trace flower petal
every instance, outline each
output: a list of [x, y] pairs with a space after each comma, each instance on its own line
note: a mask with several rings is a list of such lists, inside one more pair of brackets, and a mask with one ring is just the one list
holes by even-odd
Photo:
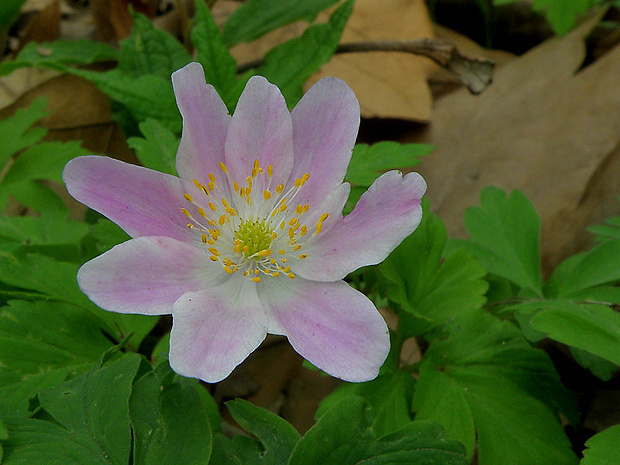
[[415, 230], [421, 219], [422, 213], [420, 202], [426, 188], [426, 182], [418, 173], [410, 173], [405, 176], [396, 171], [390, 171], [378, 178], [362, 196], [353, 211], [329, 229], [316, 236], [314, 243], [308, 245], [307, 253], [308, 257], [303, 260], [292, 258], [289, 263], [294, 273], [308, 279], [320, 281], [333, 281], [341, 279], [352, 271], [360, 267], [379, 263], [384, 260], [399, 243]]
[[173, 325], [170, 342], [170, 365], [174, 371], [184, 376], [199, 378], [210, 383], [218, 382], [226, 377], [252, 352], [259, 346], [266, 336], [268, 323], [265, 313], [256, 293], [256, 284], [241, 276], [234, 276], [218, 287], [185, 294], [174, 304]]
[[360, 109], [359, 104], [353, 92], [344, 81], [336, 78], [324, 78], [317, 82], [304, 96], [291, 113], [293, 124], [293, 137], [295, 162], [292, 174], [293, 180], [308, 172], [311, 176], [299, 194], [299, 202], [303, 204], [308, 203], [312, 207], [343, 181], [357, 135], [360, 122]]
[[101, 213], [116, 223], [132, 237], [149, 236], [165, 236], [184, 241], [196, 239], [187, 226], [187, 219], [180, 210], [188, 202], [183, 199], [183, 188], [179, 178], [103, 156], [86, 156], [73, 159], [66, 166], [63, 173], [63, 178], [69, 192], [74, 198]]
[[339, 281], [327, 283], [310, 281], [300, 278], [294, 280], [278, 279], [263, 280], [264, 285], [257, 287], [263, 305], [279, 323], [294, 349], [305, 358], [319, 368], [334, 376], [350, 382], [368, 381], [376, 377], [389, 351], [389, 333], [385, 322], [372, 303], [367, 297], [344, 282]]
[[198, 63], [191, 63], [171, 75], [178, 107], [183, 117], [183, 131], [180, 145], [177, 153], [176, 168], [187, 190], [191, 193], [195, 188], [192, 180], [196, 179], [205, 185], [208, 181], [208, 173], [221, 174], [219, 163], [225, 161], [224, 150], [228, 128], [231, 118], [224, 103], [213, 86], [207, 84], [202, 66]]
[[134, 313], [156, 315], [172, 313], [173, 306], [176, 300], [186, 292], [220, 284], [227, 276], [219, 265], [212, 264], [205, 253], [198, 248], [168, 237], [140, 237], [118, 245], [83, 265], [78, 272], [78, 282], [83, 292], [95, 303], [106, 310], [122, 313]]
[[279, 89], [260, 76], [255, 76], [250, 79], [241, 95], [230, 125], [226, 142], [226, 164], [233, 180], [238, 181], [241, 185], [250, 174], [255, 160], [258, 159], [261, 166], [265, 171], [270, 163], [273, 168], [273, 186], [282, 183], [286, 184], [292, 169], [293, 162], [292, 123], [286, 103]]

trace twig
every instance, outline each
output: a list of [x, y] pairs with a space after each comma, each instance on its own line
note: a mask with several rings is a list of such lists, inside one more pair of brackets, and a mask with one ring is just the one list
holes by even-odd
[[[461, 53], [455, 45], [441, 39], [426, 39], [403, 41], [373, 41], [342, 44], [337, 47], [335, 53], [350, 53], [384, 51], [389, 52], [403, 52], [428, 57], [457, 77], [473, 94], [480, 94], [492, 81], [492, 73], [495, 63], [485, 58], [471, 57]], [[239, 65], [237, 71], [241, 73], [260, 66], [264, 63], [261, 59]]]

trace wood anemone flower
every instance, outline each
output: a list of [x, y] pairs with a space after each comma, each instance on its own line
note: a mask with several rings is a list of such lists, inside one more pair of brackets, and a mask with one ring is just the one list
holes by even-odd
[[298, 353], [329, 374], [347, 381], [360, 382], [375, 378], [389, 351], [389, 329], [371, 301], [342, 280], [348, 273], [362, 266], [379, 263], [418, 226], [422, 215], [420, 202], [427, 185], [418, 173], [387, 172], [377, 179], [346, 218], [341, 215], [351, 187], [343, 181], [360, 124], [359, 103], [350, 88], [341, 80], [326, 77], [313, 86], [290, 113], [279, 89], [260, 76], [250, 78], [231, 117], [214, 88], [206, 84], [202, 66], [193, 62], [171, 75], [184, 126], [176, 161], [177, 177], [101, 156], [78, 157], [67, 164], [63, 176], [71, 196], [120, 225], [133, 238], [83, 265], [77, 277], [82, 291], [101, 308], [114, 312], [173, 316], [169, 359], [172, 368], [179, 374], [214, 383], [223, 379], [263, 341], [267, 333], [285, 335]]

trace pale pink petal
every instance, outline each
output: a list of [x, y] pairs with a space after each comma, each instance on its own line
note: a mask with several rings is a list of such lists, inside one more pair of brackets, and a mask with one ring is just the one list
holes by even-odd
[[184, 241], [194, 240], [196, 235], [187, 229], [187, 219], [180, 210], [188, 203], [183, 197], [184, 190], [179, 179], [173, 176], [101, 156], [86, 156], [73, 159], [66, 166], [63, 173], [63, 179], [69, 192], [74, 198], [101, 213], [116, 223], [132, 237], [149, 236], [165, 236]]
[[281, 183], [286, 184], [293, 166], [292, 122], [286, 103], [279, 89], [260, 76], [255, 76], [249, 80], [239, 100], [230, 125], [226, 142], [226, 164], [233, 180], [243, 184], [250, 174], [255, 160], [259, 160], [260, 165], [265, 171], [270, 163], [273, 168], [273, 187]]
[[170, 365], [174, 371], [184, 376], [199, 378], [210, 383], [218, 382], [226, 377], [252, 352], [259, 346], [266, 336], [268, 323], [265, 313], [256, 293], [255, 283], [237, 273], [223, 284], [217, 287], [185, 294], [175, 303], [173, 313], [173, 325], [170, 341]]
[[122, 313], [133, 313], [155, 315], [172, 313], [174, 303], [184, 293], [220, 284], [227, 276], [223, 271], [221, 266], [210, 261], [207, 254], [197, 247], [166, 237], [140, 237], [118, 245], [83, 265], [78, 272], [78, 282], [83, 292], [94, 302], [105, 310]]
[[281, 327], [295, 350], [314, 365], [333, 376], [352, 382], [363, 382], [375, 378], [389, 351], [389, 333], [385, 322], [372, 303], [367, 297], [342, 281], [330, 282], [315, 282], [297, 278], [293, 280], [286, 278], [264, 279], [257, 287], [261, 301]]
[[384, 260], [399, 243], [415, 230], [421, 220], [422, 212], [420, 203], [426, 188], [426, 183], [418, 173], [410, 173], [405, 176], [395, 170], [380, 176], [360, 199], [353, 211], [329, 229], [320, 233], [307, 248], [308, 257], [302, 260], [291, 257], [290, 265], [294, 273], [311, 280], [324, 281], [333, 281], [341, 279], [352, 271], [363, 266], [377, 264]]
[[303, 97], [292, 112], [294, 152], [295, 156], [292, 180], [308, 172], [311, 176], [298, 195], [301, 204], [309, 203], [311, 208], [341, 183], [345, 175], [357, 135], [360, 122], [360, 111], [359, 104], [354, 94], [344, 81], [336, 78], [324, 78], [317, 82]]
[[224, 149], [228, 128], [231, 118], [224, 103], [213, 86], [207, 84], [202, 66], [198, 63], [191, 63], [171, 75], [178, 107], [183, 117], [183, 132], [176, 160], [176, 169], [184, 183], [185, 187], [191, 194], [195, 196], [193, 180], [196, 179], [202, 183], [207, 185], [209, 172], [219, 177], [222, 173], [218, 164], [224, 161]]

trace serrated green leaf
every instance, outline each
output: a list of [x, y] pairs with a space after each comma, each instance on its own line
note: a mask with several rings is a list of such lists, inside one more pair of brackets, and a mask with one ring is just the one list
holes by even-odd
[[403, 464], [430, 465], [434, 464], [451, 465], [463, 465], [467, 463], [462, 445], [454, 441], [446, 439], [442, 428], [429, 422], [412, 422], [394, 433], [377, 439], [372, 431], [373, 414], [367, 403], [361, 397], [351, 396], [344, 398], [321, 416], [316, 423], [297, 444], [290, 458], [289, 465], [340, 465], [369, 464]]
[[47, 211], [66, 212], [67, 210], [66, 205], [56, 192], [45, 184], [37, 181], [29, 181], [7, 185], [9, 186], [0, 186], [0, 189], [7, 192], [25, 206], [31, 208], [37, 212], [42, 213]]
[[[234, 109], [236, 102], [231, 93], [237, 82], [236, 60], [229, 52], [219, 28], [216, 24], [209, 10], [203, 0], [197, 0], [196, 7], [195, 24], [191, 34], [193, 43], [197, 50], [197, 61], [202, 64], [207, 82], [213, 85], [230, 110]], [[248, 7], [246, 3], [236, 10]]]
[[234, 443], [232, 440], [220, 433], [215, 433], [213, 439], [213, 449], [210, 458], [209, 465], [249, 465], [242, 462], [239, 456]]
[[79, 76], [92, 82], [103, 92], [115, 101], [123, 105], [136, 121], [143, 121], [150, 118], [158, 120], [165, 127], [176, 133], [180, 133], [182, 128], [182, 119], [177, 107], [170, 78], [166, 78], [152, 74], [132, 76], [117, 69], [101, 73], [93, 71], [65, 67], [63, 71]]
[[470, 314], [453, 323], [448, 340], [433, 342], [425, 355], [414, 395], [413, 407], [417, 412], [416, 418], [437, 421], [445, 427], [449, 436], [466, 443], [470, 457], [473, 452], [473, 427], [477, 433], [480, 465], [490, 465], [500, 463], [527, 463], [531, 465], [557, 463], [567, 464], [576, 463], [576, 456], [572, 453], [569, 442], [561, 428], [557, 412], [561, 411], [573, 422], [578, 418], [575, 406], [564, 389], [551, 362], [544, 352], [531, 348], [518, 330], [508, 323], [478, 311]]
[[534, 329], [548, 334], [550, 338], [577, 348], [582, 349], [601, 357], [620, 366], [620, 314], [605, 305], [583, 304], [567, 301], [555, 301], [536, 313], [531, 319], [530, 323]]
[[586, 448], [583, 452], [583, 458], [580, 462], [580, 465], [616, 465], [620, 460], [620, 452], [618, 445], [620, 442], [620, 425], [615, 425], [591, 437], [585, 444]]
[[39, 398], [41, 406], [56, 421], [11, 418], [6, 421], [10, 433], [9, 438], [5, 443], [5, 464], [14, 465], [31, 464], [36, 463], [42, 465], [63, 464], [105, 464], [124, 465], [129, 462], [131, 438], [128, 404], [132, 383], [140, 363], [140, 356], [130, 355], [97, 369], [92, 370], [74, 379], [40, 391]]
[[71, 65], [85, 65], [101, 61], [116, 61], [118, 58], [118, 51], [113, 47], [105, 43], [83, 39], [77, 40], [65, 40], [61, 39], [50, 43], [42, 43], [30, 42], [23, 48], [14, 60], [7, 61], [0, 63], [0, 76], [6, 75], [19, 68], [33, 66], [40, 66], [58, 69], [58, 66]]
[[317, 419], [344, 398], [353, 395], [359, 396], [365, 399], [375, 411], [376, 416], [372, 425], [374, 433], [378, 437], [394, 432], [411, 422], [411, 405], [415, 381], [411, 374], [403, 371], [382, 375], [371, 381], [363, 383], [348, 383], [344, 384], [322, 401], [315, 415]]
[[281, 465], [286, 464], [291, 453], [295, 445], [300, 438], [299, 433], [284, 419], [264, 409], [262, 409], [242, 399], [237, 399], [226, 403], [228, 409], [235, 421], [247, 431], [257, 437], [260, 441], [264, 449], [256, 460], [256, 463], [260, 463], [276, 465]]
[[130, 236], [117, 225], [106, 218], [99, 218], [96, 223], [90, 225], [91, 234], [96, 241], [96, 255], [102, 254], [116, 245], [131, 239]]
[[76, 157], [91, 153], [84, 148], [79, 141], [61, 142], [55, 141], [53, 142], [44, 142], [30, 147], [23, 151], [11, 166], [2, 180], [2, 184], [5, 185], [28, 181], [45, 179], [62, 183], [62, 172], [67, 162]]
[[340, 0], [296, 0], [285, 2], [278, 0], [249, 0], [233, 12], [226, 21], [224, 28], [224, 39], [228, 48], [240, 42], [249, 42], [273, 30], [298, 20], [313, 21], [319, 12], [339, 1]]
[[434, 146], [423, 144], [401, 144], [397, 142], [389, 141], [383, 141], [372, 145], [364, 144], [356, 144], [346, 173], [345, 180], [354, 184], [361, 186], [369, 187], [382, 173], [388, 170], [407, 168], [412, 167], [421, 163], [421, 157], [427, 155], [432, 152]]
[[540, 220], [532, 205], [522, 192], [515, 190], [507, 197], [505, 192], [495, 187], [487, 187], [480, 194], [481, 207], [469, 207], [465, 213], [465, 225], [471, 237], [468, 241], [459, 241], [459, 246], [465, 247], [479, 259], [482, 264], [489, 272], [505, 278], [536, 295], [542, 297], [542, 279], [540, 269], [539, 236], [540, 232]]
[[179, 138], [170, 130], [154, 119], [149, 119], [140, 123], [139, 128], [145, 138], [132, 137], [127, 140], [130, 147], [136, 151], [136, 155], [144, 167], [177, 176], [176, 175], [175, 160], [179, 142]]
[[119, 70], [124, 74], [135, 78], [147, 75], [155, 75], [168, 80], [173, 72], [189, 63], [192, 59], [184, 46], [174, 37], [165, 31], [156, 29], [148, 18], [138, 13], [133, 13], [133, 28], [130, 36], [121, 42], [121, 49], [119, 59]]
[[161, 386], [152, 371], [136, 382], [131, 395], [129, 404], [131, 421], [134, 433], [134, 450], [133, 463], [137, 465], [182, 464], [205, 464], [211, 452], [212, 435], [207, 411], [200, 399], [195, 387], [176, 382], [166, 386]]
[[29, 399], [34, 397], [39, 388], [62, 381], [70, 374], [74, 375], [89, 368], [90, 364], [96, 362], [104, 351], [111, 347], [110, 341], [102, 334], [99, 321], [81, 308], [58, 302], [31, 302], [14, 300], [6, 307], [0, 309], [0, 364], [3, 368], [0, 372], [0, 408], [1, 414], [27, 415]]
[[62, 212], [46, 212], [39, 216], [35, 217], [31, 216], [21, 216], [17, 217], [7, 216], [0, 216], [0, 237], [6, 241], [13, 241], [25, 246], [62, 245], [69, 244], [77, 246], [89, 231], [89, 227], [84, 223], [70, 219], [68, 215]]
[[17, 110], [13, 116], [3, 119], [0, 123], [0, 140], [3, 142], [0, 145], [0, 167], [4, 166], [12, 155], [19, 151], [36, 143], [42, 139], [48, 130], [41, 128], [30, 128], [34, 123], [48, 114], [47, 108], [47, 100], [43, 98], [38, 98], [27, 108], [21, 108]]
[[[423, 219], [416, 231], [401, 243], [379, 267], [379, 271], [394, 285], [387, 289], [387, 296], [400, 305], [403, 309], [436, 325], [445, 323], [470, 310], [480, 308], [485, 302], [484, 295], [489, 285], [482, 279], [486, 273], [477, 260], [464, 250], [458, 250], [446, 258], [442, 259], [447, 236], [446, 230], [441, 220], [430, 212], [427, 202], [423, 202]], [[422, 325], [420, 330], [428, 330], [429, 326]]]
[[533, 9], [536, 11], [543, 11], [549, 23], [557, 35], [561, 35], [567, 33], [576, 23], [578, 16], [584, 13], [595, 4], [594, 0], [533, 0]]
[[328, 61], [335, 51], [345, 26], [352, 11], [354, 0], [347, 0], [332, 13], [328, 22], [310, 27], [299, 37], [290, 40], [273, 48], [264, 56], [264, 64], [256, 70], [257, 74], [263, 75], [271, 82], [279, 87], [289, 106], [293, 107], [303, 95], [302, 84], [322, 65]]

